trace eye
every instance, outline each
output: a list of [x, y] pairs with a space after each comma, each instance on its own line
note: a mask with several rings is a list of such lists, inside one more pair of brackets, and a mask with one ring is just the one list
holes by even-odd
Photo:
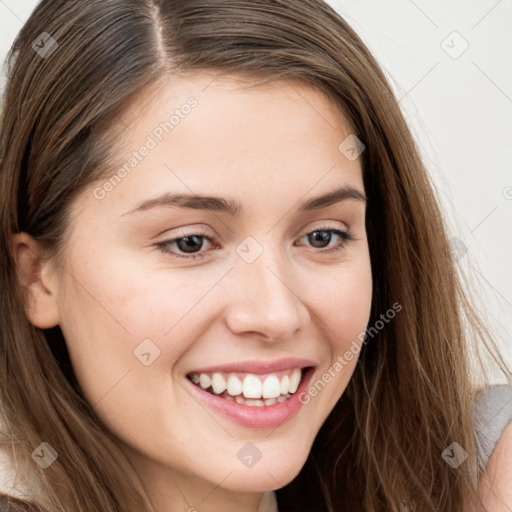
[[334, 235], [340, 239], [340, 241], [332, 247], [326, 250], [317, 251], [323, 253], [329, 253], [340, 250], [346, 247], [347, 244], [354, 239], [352, 235], [349, 231], [345, 231], [329, 227], [325, 227], [319, 228], [306, 234], [303, 238], [307, 238], [308, 241], [313, 244], [313, 247], [318, 248], [323, 248], [325, 244], [329, 244], [332, 240]]
[[[162, 252], [169, 254], [173, 257], [192, 260], [202, 258], [204, 257], [204, 253], [195, 254], [195, 250], [201, 250], [204, 244], [203, 244], [202, 239], [207, 239], [211, 244], [217, 245], [218, 241], [215, 237], [211, 236], [200, 230], [197, 232], [188, 234], [155, 244]], [[172, 250], [171, 251], [171, 246], [177, 247], [179, 251], [182, 251], [187, 254], [179, 254]]]
[[[193, 260], [205, 257], [207, 251], [199, 252], [203, 247], [205, 239], [217, 249], [219, 243], [217, 238], [199, 230], [193, 233], [187, 234], [168, 240], [160, 242], [154, 245], [162, 252], [168, 254], [174, 257], [184, 259]], [[354, 239], [350, 232], [326, 226], [309, 232], [299, 240], [306, 238], [315, 248], [324, 250], [314, 251], [321, 254], [330, 253], [343, 249], [348, 243]], [[329, 249], [324, 249], [325, 245], [329, 245], [334, 236], [339, 238], [339, 242]]]

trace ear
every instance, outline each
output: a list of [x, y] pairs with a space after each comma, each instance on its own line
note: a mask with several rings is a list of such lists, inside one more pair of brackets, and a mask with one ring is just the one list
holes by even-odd
[[38, 243], [28, 234], [23, 232], [14, 234], [9, 230], [9, 245], [22, 285], [26, 291], [28, 302], [25, 306], [25, 311], [30, 322], [35, 326], [42, 329], [46, 329], [56, 326], [60, 321], [60, 315], [56, 293], [56, 278], [51, 273], [50, 263], [44, 258], [44, 254]]

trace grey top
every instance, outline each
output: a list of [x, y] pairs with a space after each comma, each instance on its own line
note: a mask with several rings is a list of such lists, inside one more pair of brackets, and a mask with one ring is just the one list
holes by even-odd
[[495, 384], [480, 390], [476, 396], [474, 407], [474, 416], [476, 433], [479, 455], [482, 464], [482, 468], [485, 468], [493, 451], [496, 444], [507, 426], [512, 420], [512, 386], [505, 384]]

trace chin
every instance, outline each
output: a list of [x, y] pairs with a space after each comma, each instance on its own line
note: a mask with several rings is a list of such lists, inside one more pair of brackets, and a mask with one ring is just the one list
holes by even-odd
[[[285, 486], [289, 483], [299, 474], [307, 459], [308, 453], [305, 453], [301, 458], [294, 454], [293, 458], [287, 457], [280, 457], [279, 460], [275, 457], [271, 457], [265, 462], [263, 462], [263, 456], [253, 467], [247, 468], [242, 465], [230, 474], [222, 484], [223, 487], [234, 492], [263, 492], [276, 490]], [[219, 471], [215, 474], [218, 478]]]

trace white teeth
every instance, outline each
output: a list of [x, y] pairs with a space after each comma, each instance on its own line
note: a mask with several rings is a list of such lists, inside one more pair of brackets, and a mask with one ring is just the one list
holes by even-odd
[[280, 394], [283, 395], [287, 394], [289, 391], [289, 379], [288, 375], [286, 375], [281, 379], [280, 390]]
[[264, 401], [260, 399], [256, 400], [247, 401], [245, 404], [245, 405], [250, 406], [261, 406], [265, 405]]
[[268, 399], [277, 398], [281, 393], [281, 387], [280, 382], [277, 376], [273, 375], [267, 377], [263, 383], [262, 390], [262, 398]]
[[289, 391], [289, 393], [295, 393], [299, 385], [301, 378], [301, 372], [297, 367], [293, 372], [290, 378]]
[[272, 405], [277, 402], [280, 403], [297, 391], [302, 376], [301, 369], [297, 368], [292, 371], [291, 376], [283, 375], [280, 380], [277, 375], [268, 375], [262, 383], [260, 375], [247, 374], [242, 382], [234, 373], [227, 376], [227, 381], [222, 373], [216, 372], [212, 374], [200, 373], [201, 374], [193, 373], [190, 377], [191, 381], [207, 391], [210, 387], [215, 395], [223, 395], [229, 399], [234, 399], [238, 403], [242, 403], [246, 405]]
[[249, 406], [258, 406], [260, 407], [264, 405], [267, 406], [273, 405], [277, 403], [281, 403], [287, 400], [292, 395], [288, 394], [280, 396], [277, 399], [273, 398], [264, 400], [260, 399], [245, 399], [242, 394], [235, 397], [228, 395], [224, 395], [227, 400], [234, 401], [239, 404]]
[[242, 382], [236, 376], [232, 375], [228, 378], [227, 388], [227, 392], [232, 396], [236, 396], [241, 394], [243, 389]]
[[262, 394], [262, 385], [260, 379], [254, 375], [249, 374], [244, 378], [243, 385], [243, 394], [245, 398], [252, 398], [257, 399], [261, 398]]
[[[243, 405], [247, 405], [250, 407], [260, 407], [263, 405], [273, 405], [271, 404], [267, 404], [268, 400], [254, 400], [250, 399], [246, 400], [242, 395], [237, 395], [234, 399], [237, 404]], [[270, 399], [275, 401], [275, 398]]]
[[227, 386], [225, 381], [223, 377], [220, 373], [214, 373], [212, 376], [211, 383], [213, 390], [215, 394], [220, 394], [224, 392], [226, 390]]
[[211, 385], [211, 380], [208, 374], [200, 374], [199, 379], [199, 383], [202, 389], [208, 389]]

